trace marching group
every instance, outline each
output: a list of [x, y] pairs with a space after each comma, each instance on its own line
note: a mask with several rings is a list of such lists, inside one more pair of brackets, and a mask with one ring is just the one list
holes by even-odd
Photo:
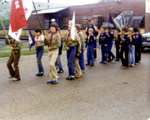
[[[96, 47], [97, 49], [97, 43], [99, 44], [98, 47], [101, 48], [101, 64], [107, 64], [107, 62], [110, 62], [116, 60], [116, 61], [120, 61], [121, 59], [121, 68], [126, 69], [130, 66], [133, 67], [140, 62], [141, 58], [141, 51], [142, 37], [140, 33], [138, 28], [130, 28], [124, 27], [121, 32], [121, 30], [117, 28], [116, 31], [116, 35], [114, 35], [114, 33], [111, 27], [106, 28], [105, 26], [101, 26], [100, 30], [101, 32], [99, 36], [99, 41], [98, 43], [96, 39], [99, 33], [98, 27], [94, 26], [94, 22], [93, 19], [89, 19], [89, 24], [87, 28], [86, 29], [86, 33], [87, 37], [85, 41], [84, 36], [81, 30], [81, 26], [78, 24], [76, 24], [76, 32], [74, 41], [71, 37], [72, 20], [68, 22], [68, 32], [67, 32], [63, 41], [61, 39], [61, 35], [59, 27], [58, 29], [58, 24], [53, 19], [51, 25], [49, 32], [49, 34], [44, 36], [42, 33], [41, 28], [39, 28], [39, 27], [35, 29], [36, 36], [35, 37], [35, 46], [37, 61], [38, 68], [39, 72], [35, 75], [38, 76], [43, 76], [44, 74], [44, 69], [41, 61], [44, 51], [44, 45], [48, 45], [48, 53], [50, 72], [49, 70], [50, 79], [47, 83], [51, 83], [53, 84], [58, 82], [59, 78], [59, 77], [58, 73], [62, 73], [64, 72], [63, 67], [61, 63], [61, 57], [63, 45], [65, 47], [67, 51], [67, 55], [68, 71], [69, 74], [66, 80], [72, 80], [76, 78], [80, 78], [82, 77], [84, 72], [85, 72], [85, 65], [90, 66], [92, 67], [94, 66], [94, 62], [97, 56], [97, 52]], [[21, 43], [20, 41], [10, 40], [9, 41], [8, 36], [6, 36], [6, 44], [7, 44], [11, 43], [11, 47], [10, 47], [12, 51], [11, 55], [8, 60], [7, 65], [10, 74], [10, 78], [11, 78], [15, 81], [19, 81], [20, 79], [19, 68], [18, 66], [20, 57]], [[112, 51], [113, 44], [114, 42], [112, 41], [115, 41], [116, 53], [116, 58]], [[85, 49], [87, 52], [87, 63], [85, 64], [84, 61], [84, 53]], [[12, 64], [14, 61], [14, 68], [13, 70]], [[57, 68], [59, 69], [57, 72]]]

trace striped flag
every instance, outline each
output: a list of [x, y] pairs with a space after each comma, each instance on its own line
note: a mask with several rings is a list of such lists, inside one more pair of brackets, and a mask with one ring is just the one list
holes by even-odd
[[29, 44], [30, 51], [33, 47], [34, 50], [35, 40], [31, 32], [31, 30], [28, 26], [29, 30], [29, 32], [28, 37], [30, 46]]
[[125, 25], [125, 23], [124, 14], [122, 13], [114, 19], [114, 22], [119, 29], [122, 30], [122, 29]]

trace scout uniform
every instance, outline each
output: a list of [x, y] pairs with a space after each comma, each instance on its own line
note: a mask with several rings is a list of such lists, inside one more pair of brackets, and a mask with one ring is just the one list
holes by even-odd
[[[97, 27], [93, 25], [89, 26], [91, 25], [88, 25], [86, 33], [87, 36], [89, 36], [89, 32], [88, 34], [89, 29], [93, 29], [93, 33], [96, 38], [98, 35], [98, 30], [97, 32], [95, 28]], [[94, 53], [94, 59], [98, 58], [97, 57], [97, 52], [95, 48]], [[90, 22], [95, 19], [90, 19], [88, 21]]]
[[119, 61], [120, 57], [120, 52], [121, 38], [121, 33], [118, 33], [115, 40], [116, 52], [116, 61]]
[[[79, 37], [76, 33], [75, 38], [75, 40], [73, 40], [71, 39], [71, 35], [70, 31], [65, 35], [64, 46], [66, 49], [68, 46], [69, 50], [67, 50], [67, 58], [68, 66], [69, 76], [65, 79], [70, 80], [71, 80], [75, 78], [75, 74], [74, 63], [73, 63], [75, 59], [77, 48], [76, 46], [78, 45]], [[79, 50], [77, 51], [81, 51], [81, 49], [82, 48], [78, 47]]]
[[81, 47], [81, 52], [79, 62], [80, 66], [82, 71], [84, 72], [85, 70], [84, 57], [84, 53], [83, 48], [85, 48], [85, 40], [82, 32], [80, 30], [77, 32], [79, 37], [80, 37]]
[[41, 61], [44, 51], [44, 35], [40, 34], [39, 36], [35, 36], [35, 46], [36, 52], [37, 62], [39, 73], [35, 75], [37, 76], [41, 76], [45, 73], [44, 72], [43, 66]]
[[109, 37], [108, 48], [108, 56], [109, 60], [107, 61], [111, 62], [114, 58], [115, 60], [115, 57], [111, 50], [112, 50], [113, 42], [114, 37], [115, 39], [114, 34], [111, 30], [110, 32], [108, 32]]
[[135, 33], [133, 36], [133, 38], [135, 42], [134, 45], [135, 43], [135, 60], [136, 64], [140, 62], [141, 58], [141, 53], [142, 39], [142, 35], [138, 33]]
[[[20, 57], [21, 43], [17, 41], [13, 40], [10, 40], [10, 43], [13, 48], [12, 52], [13, 50], [13, 54], [11, 51], [11, 55], [8, 60], [7, 65], [9, 71], [10, 77], [10, 78], [14, 78], [15, 82], [16, 81], [20, 80], [19, 67], [18, 66]], [[7, 38], [5, 42], [8, 46], [9, 44], [9, 42]], [[14, 68], [13, 70], [12, 63], [14, 63]]]
[[[130, 41], [130, 35], [127, 33], [126, 32], [122, 38], [121, 51], [120, 56], [121, 54], [121, 58], [122, 66], [126, 69], [128, 66], [128, 45]], [[125, 58], [124, 56], [125, 53]]]
[[[80, 39], [78, 39], [77, 40], [77, 44], [76, 55], [74, 60], [74, 64], [75, 74], [76, 78], [81, 78], [83, 76], [82, 73], [79, 63], [80, 56], [81, 52], [81, 43]], [[79, 36], [77, 37], [79, 38]]]
[[53, 33], [51, 33], [47, 35], [45, 44], [49, 46], [48, 47], [52, 48], [50, 49], [52, 50], [48, 51], [49, 62], [50, 70], [49, 74], [50, 76], [50, 81], [46, 82], [49, 83], [56, 83], [59, 79], [59, 78], [55, 65], [58, 55], [60, 45], [61, 47], [61, 42], [60, 38], [61, 40], [59, 33], [57, 32]]
[[96, 39], [94, 35], [92, 34], [90, 35], [89, 35], [86, 41], [87, 53], [87, 64], [85, 65], [89, 65], [94, 66], [94, 49], [96, 49]]
[[101, 45], [101, 47], [102, 59], [100, 63], [102, 63], [106, 64], [107, 63], [108, 55], [108, 46], [109, 36], [107, 32], [104, 32], [100, 34], [99, 41], [99, 45]]

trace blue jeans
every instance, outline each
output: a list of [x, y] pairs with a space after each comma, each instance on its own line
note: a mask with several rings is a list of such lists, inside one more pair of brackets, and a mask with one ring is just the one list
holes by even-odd
[[71, 46], [73, 47], [68, 47], [71, 49], [67, 50], [67, 55], [68, 67], [69, 75], [71, 75], [75, 76], [74, 66], [74, 62], [73, 64], [75, 58], [76, 52], [76, 46]]
[[58, 55], [57, 59], [57, 63], [58, 65], [59, 71], [63, 71], [63, 69], [61, 61], [61, 55]]
[[101, 47], [102, 59], [103, 62], [107, 62], [108, 54], [108, 45], [106, 48], [105, 44], [101, 44]]
[[87, 63], [90, 64], [90, 62], [93, 66], [94, 64], [94, 44], [89, 44], [87, 47]]
[[108, 57], [110, 61], [112, 56], [113, 59], [114, 57], [115, 59], [115, 57], [111, 50], [112, 50], [113, 44], [113, 42], [110, 42], [108, 45]]
[[44, 71], [43, 66], [41, 61], [44, 51], [44, 47], [39, 47], [39, 49], [38, 47], [36, 51], [37, 63], [39, 71], [39, 73], [43, 72], [44, 74]]
[[133, 48], [132, 46], [134, 45], [130, 44], [129, 46], [128, 57], [128, 61], [130, 65], [133, 64], [131, 65], [135, 65], [135, 47]]
[[82, 46], [81, 48], [81, 52], [79, 62], [80, 67], [82, 71], [86, 71], [85, 70], [84, 57], [84, 52]]

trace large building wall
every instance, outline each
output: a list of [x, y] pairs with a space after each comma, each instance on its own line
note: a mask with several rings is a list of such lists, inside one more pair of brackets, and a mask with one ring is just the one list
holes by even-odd
[[108, 21], [109, 12], [109, 8], [112, 7], [111, 12], [114, 13], [120, 13], [124, 11], [128, 11], [130, 10], [134, 11], [134, 15], [136, 16], [141, 15], [145, 15], [145, 0], [121, 0], [121, 3], [116, 2], [118, 1], [107, 2], [92, 4], [89, 5], [75, 6], [70, 7], [70, 11], [69, 18], [73, 17], [72, 16], [73, 11], [77, 12], [76, 13], [76, 22], [81, 24], [81, 20], [83, 16], [88, 15], [88, 16], [97, 15], [102, 15], [104, 17], [104, 21]]

